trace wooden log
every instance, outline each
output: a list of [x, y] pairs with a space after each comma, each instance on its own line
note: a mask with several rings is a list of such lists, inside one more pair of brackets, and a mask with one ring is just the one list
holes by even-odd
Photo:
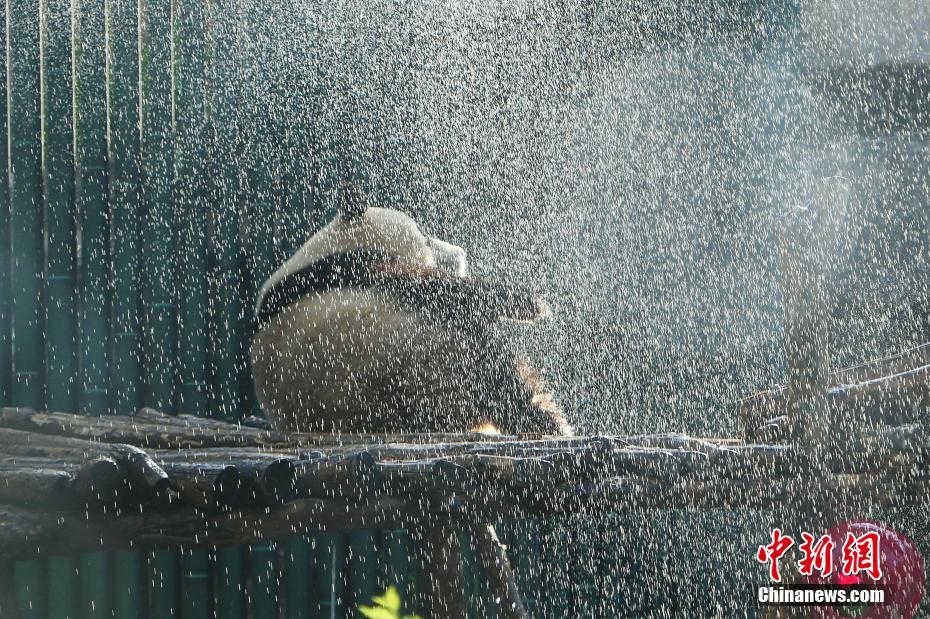
[[241, 424], [230, 424], [214, 419], [181, 416], [182, 422], [166, 422], [162, 416], [149, 412], [140, 416], [113, 415], [98, 417], [51, 412], [41, 412], [26, 408], [5, 407], [0, 410], [0, 427], [23, 430], [39, 433], [73, 437], [102, 442], [128, 443], [144, 448], [171, 449], [210, 447], [287, 447], [300, 448], [323, 447], [345, 447], [356, 450], [372, 446], [394, 443], [411, 443], [480, 442], [486, 443], [505, 442], [514, 438], [506, 436], [491, 436], [474, 433], [393, 434], [375, 435], [351, 434], [286, 434], [248, 427]]
[[[247, 508], [263, 508], [281, 505], [286, 501], [275, 495], [275, 489], [267, 487], [263, 475], [269, 464], [273, 464], [279, 460], [241, 460], [232, 464], [226, 459], [212, 460], [203, 459], [192, 462], [169, 462], [164, 465], [172, 483], [177, 487], [182, 504], [196, 505], [200, 509], [212, 512], [228, 509]], [[295, 493], [285, 500], [296, 498]]]
[[167, 473], [145, 450], [129, 445], [114, 445], [114, 451], [127, 468], [127, 480], [132, 494], [143, 502], [154, 500], [164, 505], [171, 503], [175, 492], [177, 489], [171, 481]]
[[506, 619], [527, 619], [529, 616], [523, 604], [512, 568], [506, 554], [506, 550], [500, 542], [492, 525], [488, 524], [477, 524], [471, 527], [471, 539], [476, 560], [486, 578], [490, 588], [494, 611], [492, 615]]
[[860, 383], [838, 385], [827, 390], [828, 396], [835, 409], [842, 410], [844, 417], [853, 421], [860, 421], [860, 427], [869, 421], [878, 420], [885, 425], [899, 425], [903, 423], [923, 421], [923, 414], [930, 402], [930, 364], [909, 369], [894, 375], [880, 377]]
[[0, 457], [7, 456], [58, 457], [66, 461], [79, 462], [93, 455], [104, 453], [107, 449], [104, 444], [71, 437], [40, 434], [28, 431], [5, 428], [0, 428]]
[[837, 385], [863, 383], [884, 377], [898, 375], [914, 368], [930, 364], [930, 342], [889, 355], [869, 360], [832, 372], [830, 384]]
[[298, 469], [293, 459], [281, 458], [273, 462], [264, 468], [260, 477], [261, 485], [267, 501], [275, 505], [280, 505], [292, 500], [298, 496], [297, 482], [298, 478]]
[[305, 533], [376, 528], [404, 528], [445, 521], [453, 528], [467, 526], [477, 521], [487, 522], [506, 516], [609, 512], [649, 509], [703, 509], [766, 508], [797, 504], [799, 499], [809, 495], [810, 500], [841, 508], [894, 507], [919, 503], [930, 489], [930, 468], [896, 467], [889, 478], [868, 474], [839, 474], [823, 476], [751, 476], [739, 478], [720, 476], [686, 475], [675, 481], [651, 481], [633, 476], [619, 477], [582, 484], [566, 484], [544, 489], [537, 484], [525, 492], [505, 492], [493, 487], [437, 504], [434, 494], [408, 498], [378, 497], [365, 501], [299, 499], [275, 508], [244, 505], [225, 511], [184, 503], [163, 511], [149, 509], [118, 512], [108, 509], [97, 515], [78, 509], [25, 509], [7, 505], [0, 512], [0, 551], [7, 550], [11, 556], [28, 556], [38, 550], [60, 552], [147, 543], [178, 544], [189, 546], [232, 544]]
[[[825, 396], [829, 404], [831, 423], [843, 427], [858, 426], [851, 429], [856, 430], [880, 423], [886, 425], [898, 425], [922, 421], [922, 414], [930, 404], [930, 364], [907, 369], [897, 374], [876, 377], [863, 382], [836, 384], [825, 389]], [[760, 440], [766, 437], [760, 433], [763, 427], [769, 425], [781, 425], [777, 418], [788, 413], [788, 394], [784, 386], [769, 391], [760, 393], [740, 401], [737, 410], [751, 434], [746, 437]]]
[[[627, 437], [545, 438], [504, 441], [470, 440], [466, 435], [431, 446], [428, 434], [408, 442], [370, 441], [359, 446], [323, 436], [313, 450], [290, 436], [285, 442], [249, 447], [241, 445], [183, 450], [147, 450], [129, 445], [0, 428], [8, 454], [0, 442], [0, 479], [14, 480], [0, 502], [17, 503], [17, 488], [33, 493], [33, 519], [41, 523], [42, 535], [59, 542], [56, 526], [105, 546], [150, 540], [177, 544], [228, 543], [293, 534], [306, 530], [349, 530], [379, 523], [415, 525], [426, 519], [463, 527], [507, 516], [676, 508], [736, 508], [796, 505], [798, 496], [812, 505], [892, 504], [918, 500], [930, 485], [930, 440], [922, 425], [864, 431], [823, 451], [824, 470], [814, 465], [805, 446], [744, 444], [726, 439], [702, 439], [668, 434]], [[73, 475], [77, 501], [59, 508], [49, 501], [56, 478]], [[12, 417], [45, 423], [49, 416], [18, 411]], [[66, 513], [68, 523], [78, 512], [80, 525], [42, 519]], [[54, 424], [70, 424], [68, 415], [53, 414]], [[36, 470], [49, 472], [29, 490]], [[140, 436], [151, 430], [151, 423], [137, 423]], [[311, 445], [316, 439], [309, 435], [298, 437]], [[144, 509], [125, 510], [132, 503]]]
[[75, 485], [76, 492], [85, 505], [98, 509], [112, 506], [114, 509], [119, 505], [126, 502], [128, 492], [127, 481], [127, 471], [117, 463], [115, 459], [107, 456], [101, 456], [92, 460], [81, 467], [76, 476]]
[[74, 479], [73, 473], [65, 469], [57, 462], [52, 459], [24, 459], [16, 464], [0, 463], [0, 503], [18, 504], [33, 508], [60, 509], [72, 504], [75, 498], [72, 483]]
[[211, 457], [211, 452], [203, 451], [192, 462], [176, 459], [163, 463], [171, 481], [176, 484], [183, 496], [204, 509], [247, 507], [272, 507], [282, 505], [296, 498], [337, 498], [355, 499], [377, 495], [375, 483], [378, 477], [371, 457], [365, 452], [350, 457], [336, 456], [330, 458], [318, 457], [311, 459], [278, 458], [273, 454], [242, 454], [249, 459], [228, 460], [225, 449], [220, 458]]
[[[112, 483], [105, 478], [115, 476], [118, 469], [123, 479], [119, 485], [125, 485], [130, 494], [143, 501], [155, 498], [163, 501], [172, 487], [167, 474], [146, 451], [130, 445], [98, 443], [93, 441], [0, 428], [0, 459], [8, 463], [18, 461], [22, 463], [24, 458], [45, 458], [50, 466], [52, 462], [57, 463], [51, 468], [66, 469], [86, 464], [86, 469], [79, 474], [78, 485], [86, 482], [97, 485], [97, 489], [102, 490], [101, 483]], [[116, 488], [107, 488], [104, 493], [111, 494]], [[95, 495], [96, 491], [90, 493], [85, 499]]]
[[[536, 458], [542, 462], [581, 457], [584, 463], [595, 469], [605, 465], [606, 455], [616, 452], [617, 445], [626, 445], [630, 448], [615, 460], [626, 461], [634, 468], [639, 460], [645, 460], [647, 468], [661, 472], [667, 467], [653, 465], [650, 450], [676, 454], [677, 459], [700, 463], [700, 455], [710, 453], [723, 446], [734, 444], [732, 440], [702, 439], [672, 435], [646, 435], [622, 438], [553, 438], [515, 441], [487, 440], [483, 436], [479, 442], [469, 442], [470, 435], [457, 435], [458, 441], [430, 445], [425, 443], [437, 435], [419, 435], [410, 443], [380, 443], [350, 444], [334, 440], [332, 436], [296, 435], [283, 442], [249, 446], [245, 444], [211, 447], [200, 444], [183, 451], [176, 449], [157, 449], [151, 453], [157, 461], [197, 459], [202, 455], [212, 458], [223, 453], [230, 462], [243, 458], [267, 459], [292, 458], [299, 460], [318, 460], [321, 454], [351, 456], [366, 453], [383, 465], [389, 461], [426, 460], [432, 457], [485, 456], [488, 470], [503, 471], [512, 466], [506, 463], [507, 458], [522, 460]], [[110, 418], [89, 420], [80, 416], [32, 413], [21, 409], [3, 409], [8, 423], [12, 417], [19, 425], [28, 426], [34, 422], [49, 432], [63, 428], [83, 436], [95, 436], [103, 434], [92, 429], [101, 424], [109, 426], [116, 422]], [[27, 443], [22, 450], [42, 449], [48, 454], [53, 447], [77, 452], [100, 453], [106, 443], [67, 436], [15, 430], [0, 427], [0, 438], [17, 435]], [[150, 440], [152, 424], [136, 423], [134, 433], [141, 443], [158, 444], [158, 440]], [[227, 428], [226, 432], [213, 432], [222, 435], [234, 434], [238, 426], [211, 420], [212, 424]], [[0, 440], [0, 451], [16, 449], [17, 441]], [[189, 437], [189, 443], [206, 441]], [[490, 465], [494, 458], [500, 458], [495, 466]], [[30, 423], [20, 423], [25, 416]], [[308, 451], [310, 443], [316, 448]], [[386, 441], [393, 437], [380, 437]]]
[[[827, 381], [829, 394], [842, 395], [848, 387], [869, 385], [873, 388], [886, 388], [890, 386], [884, 381], [891, 381], [914, 370], [930, 364], [930, 342], [889, 356], [872, 360], [830, 372]], [[772, 388], [740, 399], [737, 403], [737, 413], [746, 423], [751, 420], [760, 421], [783, 409], [785, 404], [786, 390], [785, 385], [778, 385]]]
[[[152, 458], [129, 446], [107, 445], [103, 455], [130, 469], [140, 467], [131, 483], [137, 500], [148, 501], [156, 488], [169, 485], [174, 481], [183, 486], [199, 484], [203, 494], [209, 494], [217, 476], [231, 465], [240, 477], [254, 480], [255, 486], [272, 499], [258, 502], [267, 505], [281, 504], [293, 496], [354, 497], [385, 492], [398, 495], [427, 494], [440, 489], [470, 493], [486, 488], [488, 492], [535, 494], [564, 482], [580, 483], [616, 475], [636, 476], [645, 480], [668, 481], [695, 474], [707, 477], [735, 478], [762, 475], [808, 476], [812, 466], [804, 451], [787, 446], [739, 445], [716, 446], [708, 441], [700, 452], [687, 449], [654, 449], [632, 446], [619, 450], [587, 449], [544, 451], [545, 456], [521, 458], [489, 455], [487, 445], [474, 455], [455, 450], [452, 457], [376, 463], [365, 451], [349, 457], [315, 452], [312, 459], [280, 459], [280, 453], [229, 449], [199, 450], [188, 454], [155, 452]], [[920, 428], [909, 427], [863, 435], [826, 454], [830, 469], [837, 471], [862, 472], [886, 466], [894, 457], [921, 467], [928, 462], [927, 436]], [[415, 448], [409, 455], [419, 457], [422, 453]], [[63, 465], [80, 461], [62, 459]], [[153, 461], [170, 457], [159, 464]]]
[[114, 415], [103, 417], [72, 415], [64, 413], [44, 413], [22, 408], [4, 408], [0, 413], [0, 426], [39, 433], [73, 437], [102, 442], [131, 444], [146, 448], [178, 449], [192, 447], [233, 446], [262, 446], [286, 442], [284, 435], [266, 431], [232, 425], [216, 426], [218, 422], [184, 425], [159, 423], [148, 418]]
[[318, 497], [361, 496], [370, 496], [375, 492], [377, 475], [372, 456], [365, 451], [349, 456], [296, 462], [296, 492]]
[[210, 486], [215, 502], [225, 506], [234, 507], [241, 505], [246, 502], [249, 495], [257, 493], [255, 489], [251, 489], [247, 487], [238, 467], [231, 465], [226, 465], [215, 476]]
[[[600, 451], [593, 455], [587, 451], [559, 452], [543, 458], [507, 458], [481, 454], [375, 463], [367, 459], [322, 456], [310, 461], [276, 459], [275, 453], [255, 453], [252, 460], [236, 460], [236, 467], [253, 472], [263, 484], [268, 484], [267, 466], [287, 467], [285, 486], [292, 487], [297, 496], [349, 497], [382, 491], [391, 494], [430, 493], [438, 488], [469, 493], [480, 487], [522, 488], [527, 492], [539, 492], [564, 481], [580, 482], [618, 475], [634, 475], [647, 479], [667, 481], [694, 474], [710, 477], [737, 478], [744, 475], [809, 476], [814, 469], [805, 451], [788, 446], [756, 445], [730, 445], [697, 452], [686, 450], [654, 450], [635, 447], [610, 452]], [[928, 462], [927, 439], [924, 433], [913, 428], [903, 428], [896, 432], [867, 434], [827, 453], [831, 471], [863, 471], [863, 463], [874, 462], [880, 465], [894, 455], [919, 466]], [[223, 450], [214, 458], [209, 450], [198, 451], [193, 463], [176, 459], [163, 463], [171, 476], [182, 475], [185, 469], [210, 466], [215, 475], [232, 461]], [[365, 463], [357, 469], [349, 464], [354, 461]], [[589, 456], [596, 466], [585, 461]]]
[[[243, 507], [255, 508], [282, 505], [285, 501], [275, 494], [275, 490], [266, 488], [263, 473], [268, 468], [265, 464], [253, 465], [241, 465], [227, 466], [216, 476], [212, 485], [215, 499], [225, 506], [233, 509]], [[291, 495], [286, 501], [295, 496]]]
[[[458, 442], [448, 442], [428, 443], [420, 441], [409, 443], [391, 443], [380, 445], [357, 446], [346, 453], [368, 452], [377, 462], [387, 462], [397, 460], [424, 460], [432, 458], [446, 458], [457, 455], [485, 455], [512, 457], [539, 457], [569, 451], [588, 450], [600, 447], [610, 449], [619, 444], [627, 444], [621, 439], [602, 437], [569, 437], [530, 439], [517, 439], [485, 441], [482, 436], [475, 437], [469, 434], [462, 434]], [[328, 453], [332, 453], [333, 449], [325, 448]], [[432, 435], [420, 435], [425, 438]]]
[[[248, 462], [267, 465], [282, 458], [309, 459], [322, 456], [324, 452], [305, 452], [282, 449], [247, 448], [241, 447], [232, 448], [224, 447], [202, 448], [178, 450], [174, 449], [148, 449], [147, 452], [152, 454], [154, 459], [166, 467], [201, 462], [207, 462], [221, 464], [237, 464]], [[305, 458], [304, 453], [308, 454]]]
[[[189, 506], [208, 513], [219, 511], [226, 507], [238, 507], [241, 503], [239, 496], [241, 492], [237, 467], [221, 462], [207, 462], [193, 463], [186, 462], [182, 463], [162, 463], [177, 493], [176, 500], [170, 500], [162, 507], [169, 509], [179, 506]], [[226, 469], [231, 469], [227, 474]]]
[[647, 434], [611, 439], [615, 443], [619, 440], [628, 445], [633, 446], [661, 449], [683, 449], [703, 453], [711, 453], [722, 447], [739, 443], [738, 439], [719, 439], [697, 438], [679, 434], [662, 433], [660, 434]]
[[[839, 424], [827, 396], [831, 364], [829, 353], [833, 303], [832, 288], [828, 282], [838, 255], [845, 255], [845, 189], [840, 178], [826, 179], [815, 191], [808, 206], [792, 209], [787, 218], [781, 245], [782, 292], [785, 315], [785, 349], [787, 361], [787, 409], [788, 428], [791, 438], [804, 449], [809, 461], [806, 469], [828, 473], [827, 455], [837, 443], [845, 443], [849, 434], [865, 426], [865, 419], [846, 410]], [[814, 530], [822, 530], [831, 524], [832, 501], [828, 499], [832, 489], [823, 484], [805, 486], [804, 477], [796, 476], [786, 481], [793, 496], [786, 525], [789, 529], [800, 530], [806, 526]]]

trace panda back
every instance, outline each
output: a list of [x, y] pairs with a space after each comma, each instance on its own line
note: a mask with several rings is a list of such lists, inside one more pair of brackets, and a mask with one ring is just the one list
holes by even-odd
[[254, 336], [250, 353], [257, 394], [264, 408], [279, 427], [296, 429], [292, 420], [305, 416], [315, 417], [344, 427], [359, 419], [372, 428], [385, 422], [400, 423], [411, 413], [409, 403], [434, 399], [437, 405], [454, 411], [465, 406], [464, 397], [456, 395], [456, 383], [462, 378], [449, 376], [450, 367], [444, 360], [460, 358], [461, 339], [415, 312], [397, 305], [388, 294], [374, 289], [339, 289], [311, 295], [289, 306], [261, 327]]

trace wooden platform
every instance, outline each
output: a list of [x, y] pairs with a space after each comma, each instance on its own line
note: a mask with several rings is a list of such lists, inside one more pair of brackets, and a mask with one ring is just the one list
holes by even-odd
[[302, 533], [369, 528], [401, 528], [438, 521], [487, 522], [506, 516], [622, 511], [645, 508], [766, 508], [802, 493], [828, 494], [835, 503], [895, 505], [923, 499], [930, 483], [930, 444], [925, 426], [916, 424], [875, 430], [858, 436], [837, 437], [824, 456], [825, 470], [818, 469], [806, 449], [790, 445], [753, 444], [734, 439], [698, 438], [668, 434], [621, 437], [490, 437], [478, 435], [386, 435], [376, 436], [288, 435], [201, 418], [162, 415], [148, 409], [135, 416], [92, 417], [7, 408], [0, 413], [0, 554], [10, 557], [147, 543], [213, 546]]

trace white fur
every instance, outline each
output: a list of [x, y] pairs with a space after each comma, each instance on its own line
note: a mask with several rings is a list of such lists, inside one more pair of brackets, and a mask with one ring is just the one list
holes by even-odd
[[343, 289], [311, 295], [290, 306], [272, 320], [256, 335], [251, 351], [259, 400], [271, 417], [328, 418], [354, 424], [367, 418], [371, 424], [382, 414], [395, 414], [388, 399], [408, 389], [411, 397], [426, 398], [438, 410], [464, 417], [470, 404], [468, 386], [460, 381], [461, 337], [424, 320], [416, 314], [396, 306], [389, 297], [378, 291]]
[[464, 250], [458, 246], [424, 235], [414, 220], [402, 212], [389, 208], [369, 207], [362, 215], [348, 222], [338, 217], [315, 234], [266, 280], [259, 292], [255, 309], [257, 316], [264, 297], [268, 290], [280, 280], [324, 257], [341, 252], [367, 248], [384, 251], [412, 266], [427, 268], [440, 268], [459, 276], [464, 276], [467, 270]]
[[428, 243], [433, 252], [436, 261], [437, 267], [459, 277], [465, 277], [467, 274], [467, 266], [466, 253], [463, 248], [457, 246], [446, 242], [434, 237], [429, 237]]

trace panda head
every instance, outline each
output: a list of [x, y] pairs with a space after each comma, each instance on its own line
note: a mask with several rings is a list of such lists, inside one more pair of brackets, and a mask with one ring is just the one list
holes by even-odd
[[[412, 218], [397, 210], [371, 206], [367, 196], [357, 186], [345, 185], [340, 192], [339, 216], [305, 245], [308, 249], [314, 239], [322, 240], [324, 249], [319, 256], [345, 251], [361, 249], [373, 249], [382, 251], [411, 266], [426, 268], [435, 268], [463, 278], [467, 273], [466, 252], [460, 247], [424, 234]], [[335, 243], [334, 249], [326, 248], [327, 243]]]
[[416, 222], [406, 214], [394, 209], [370, 206], [367, 197], [355, 187], [344, 187], [340, 194], [340, 210], [337, 216], [315, 234], [267, 279], [259, 292], [256, 308], [256, 314], [267, 291], [291, 273], [295, 273], [321, 259], [335, 254], [360, 250], [375, 250], [389, 255], [394, 259], [408, 266], [425, 269], [437, 269], [457, 277], [464, 277], [467, 273], [466, 253], [462, 248], [423, 233]]

